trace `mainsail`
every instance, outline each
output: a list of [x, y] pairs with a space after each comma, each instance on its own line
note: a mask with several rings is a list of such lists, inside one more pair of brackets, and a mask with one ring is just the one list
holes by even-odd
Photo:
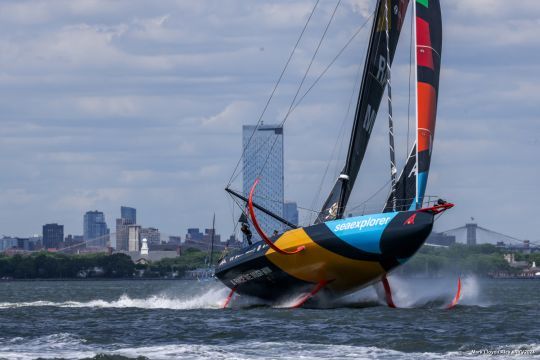
[[[323, 206], [316, 221], [318, 223], [342, 217], [345, 208], [363, 160], [377, 113], [379, 108], [386, 84], [387, 68], [387, 57], [392, 62], [405, 16], [409, 0], [378, 0], [376, 9], [376, 13], [371, 32], [368, 51], [366, 58], [349, 147], [345, 166]], [[385, 7], [390, 10], [388, 29], [389, 29], [389, 43], [387, 47], [386, 28], [387, 30]], [[390, 54], [386, 53], [389, 49]]]
[[416, 159], [417, 154], [416, 149], [416, 145], [413, 145], [405, 166], [401, 173], [398, 181], [397, 181], [394, 194], [396, 199], [394, 208], [394, 202], [391, 193], [382, 212], [403, 211], [408, 210], [415, 201], [417, 184], [416, 179], [417, 164]]
[[[434, 135], [436, 118], [442, 45], [442, 36], [441, 13], [439, 0], [416, 0], [414, 4], [415, 12], [415, 41], [416, 53], [415, 57], [416, 71], [416, 125], [417, 129], [416, 140], [405, 167], [399, 178], [396, 186], [397, 210], [409, 210], [420, 208], [423, 202], [429, 171]], [[384, 211], [387, 212], [392, 210], [392, 198], [388, 198]]]

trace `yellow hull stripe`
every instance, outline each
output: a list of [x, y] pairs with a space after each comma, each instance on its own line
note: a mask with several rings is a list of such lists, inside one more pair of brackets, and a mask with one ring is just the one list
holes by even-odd
[[315, 243], [306, 233], [301, 227], [284, 233], [274, 244], [284, 250], [294, 250], [299, 246], [304, 245], [306, 249], [295, 255], [284, 255], [276, 252], [270, 248], [265, 254], [270, 261], [288, 274], [297, 278], [308, 282], [317, 283], [323, 280], [334, 280], [327, 287], [336, 291], [351, 291], [374, 280], [376, 280], [386, 272], [378, 262], [356, 260], [344, 257], [328, 250]]

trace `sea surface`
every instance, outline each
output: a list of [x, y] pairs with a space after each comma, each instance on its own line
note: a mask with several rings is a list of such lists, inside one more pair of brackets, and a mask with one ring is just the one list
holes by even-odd
[[52, 281], [0, 282], [0, 359], [84, 359], [121, 359], [142, 357], [152, 359], [409, 359], [459, 359], [540, 358], [540, 280], [490, 280], [471, 277], [463, 279], [461, 304], [450, 310], [445, 308], [455, 294], [457, 279], [409, 279], [391, 276], [390, 280], [398, 310], [383, 305], [374, 288], [365, 289], [338, 302], [326, 302], [322, 308], [288, 309], [288, 303], [269, 306], [254, 299], [234, 298], [230, 309], [220, 309], [229, 291], [216, 281]]

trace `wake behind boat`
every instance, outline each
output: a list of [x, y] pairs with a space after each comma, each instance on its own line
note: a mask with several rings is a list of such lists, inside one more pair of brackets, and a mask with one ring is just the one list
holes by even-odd
[[[377, 1], [377, 2], [346, 161], [344, 167], [313, 225], [298, 228], [253, 201], [258, 179], [253, 185], [248, 197], [227, 188], [228, 193], [246, 202], [251, 222], [263, 240], [222, 259], [216, 267], [215, 276], [232, 290], [228, 302], [234, 292], [273, 301], [300, 294], [307, 294], [297, 303], [298, 307], [321, 290], [330, 296], [342, 296], [382, 280], [388, 290], [387, 274], [413, 256], [426, 240], [432, 229], [436, 215], [454, 206], [441, 200], [423, 205], [432, 151], [435, 126], [442, 42], [441, 16], [439, 0], [416, 0], [412, 2], [413, 20], [413, 40], [416, 53], [414, 59], [416, 94], [416, 140], [398, 179], [395, 163], [391, 92], [391, 66], [408, 5], [408, 0]], [[392, 188], [389, 196], [380, 213], [343, 219], [345, 209], [362, 163], [385, 88], [388, 92], [390, 159]], [[293, 228], [270, 239], [258, 223], [254, 207]]]

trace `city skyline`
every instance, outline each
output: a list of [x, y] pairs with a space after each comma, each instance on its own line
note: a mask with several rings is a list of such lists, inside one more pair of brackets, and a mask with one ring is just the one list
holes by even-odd
[[[231, 1], [226, 7], [214, 2], [145, 3], [133, 1], [83, 3], [57, 1], [35, 7], [30, 1], [0, 3], [0, 69], [0, 166], [4, 171], [0, 183], [0, 234], [26, 236], [40, 233], [43, 223], [64, 223], [66, 233], [79, 234], [82, 214], [95, 208], [112, 215], [122, 203], [140, 209], [139, 217], [167, 233], [181, 233], [190, 226], [208, 227], [215, 211], [217, 227], [230, 234], [235, 224], [231, 215], [231, 204], [223, 189], [241, 153], [242, 124], [255, 124], [313, 5], [307, 1], [269, 2]], [[457, 205], [437, 222], [435, 230], [442, 231], [462, 225], [472, 216], [489, 228], [521, 238], [539, 241], [535, 226], [526, 214], [533, 213], [540, 196], [535, 184], [539, 174], [537, 155], [540, 151], [537, 92], [539, 86], [531, 74], [537, 73], [539, 40], [534, 31], [540, 4], [536, 1], [486, 3], [460, 0], [443, 3], [443, 59], [437, 129], [427, 194], [439, 195]], [[318, 209], [340, 169], [342, 155], [339, 145], [326, 180], [320, 183], [337, 140], [347, 138], [352, 123], [346, 112], [368, 38], [363, 30], [285, 124], [285, 197], [305, 208]], [[322, 3], [263, 121], [278, 124], [284, 117], [316, 42], [332, 10], [332, 4]], [[311, 84], [350, 36], [367, 20], [373, 5], [365, 0], [344, 1], [329, 32], [305, 85]], [[381, 110], [350, 204], [360, 204], [388, 181], [387, 126]], [[408, 32], [404, 30], [392, 75], [396, 133], [407, 132], [408, 72]], [[403, 161], [406, 138], [396, 138], [397, 157]], [[107, 223], [113, 228], [116, 217], [107, 216]]]

